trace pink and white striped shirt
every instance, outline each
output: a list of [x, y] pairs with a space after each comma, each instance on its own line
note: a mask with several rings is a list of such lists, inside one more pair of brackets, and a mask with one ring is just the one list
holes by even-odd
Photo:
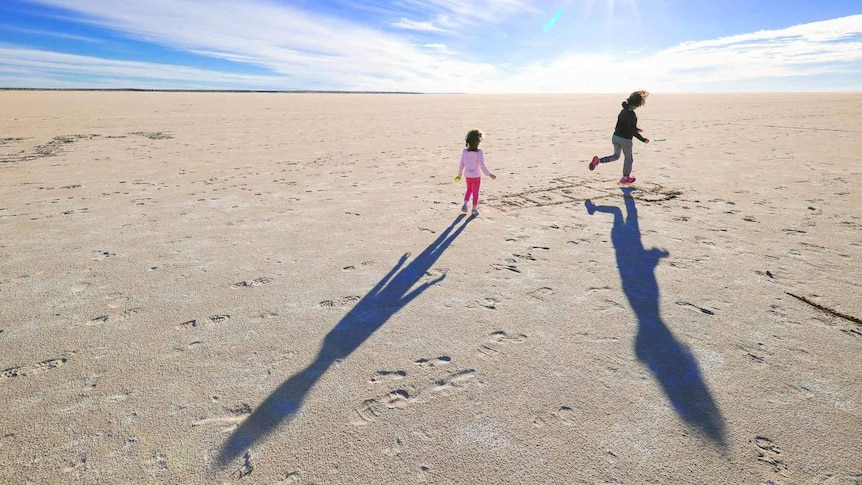
[[463, 175], [468, 178], [479, 178], [483, 172], [486, 176], [490, 176], [490, 172], [487, 168], [484, 161], [484, 154], [482, 150], [472, 151], [465, 148], [462, 152], [459, 169], [459, 176]]

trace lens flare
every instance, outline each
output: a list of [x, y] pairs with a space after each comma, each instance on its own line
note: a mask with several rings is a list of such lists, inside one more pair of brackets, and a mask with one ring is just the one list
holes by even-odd
[[554, 15], [546, 24], [543, 30], [546, 33], [550, 31], [554, 26], [561, 16], [562, 16], [564, 9], [559, 9]]

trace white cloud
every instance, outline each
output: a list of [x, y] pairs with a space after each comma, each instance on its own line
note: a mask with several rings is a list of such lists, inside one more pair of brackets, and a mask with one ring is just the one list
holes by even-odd
[[291, 7], [278, 5], [259, 0], [240, 3], [228, 0], [215, 0], [203, 3], [190, 0], [126, 0], [121, 7], [106, 8], [104, 2], [96, 0], [39, 0], [45, 4], [74, 11], [88, 22], [140, 40], [153, 42], [180, 50], [262, 67], [290, 81], [272, 88], [281, 89], [346, 89], [365, 90], [474, 91], [480, 87], [479, 78], [495, 74], [493, 66], [463, 61], [422, 48], [398, 36], [335, 18], [311, 14]]
[[85, 36], [71, 34], [38, 29], [23, 28], [21, 27], [4, 25], [2, 28], [8, 30], [28, 34], [66, 39], [71, 40], [94, 43], [102, 43], [102, 39], [97, 39]]
[[[280, 81], [274, 77], [243, 75], [165, 64], [131, 61], [120, 61], [88, 56], [66, 54], [34, 49], [11, 48], [0, 46], [0, 82], [9, 87], [79, 87], [83, 85], [102, 88], [111, 87], [161, 88], [184, 87], [203, 89], [263, 89]], [[74, 80], [82, 77], [87, 79], [86, 84]], [[30, 81], [27, 85], [20, 84], [19, 79]]]
[[441, 53], [449, 55], [456, 55], [457, 53], [451, 50], [448, 45], [439, 43], [430, 43], [426, 44], [423, 44], [422, 47]]
[[[174, 87], [219, 86], [230, 88], [453, 92], [623, 92], [642, 87], [656, 91], [689, 91], [740, 80], [818, 75], [830, 73], [862, 71], [862, 15], [682, 44], [651, 54], [610, 54], [571, 52], [552, 59], [519, 66], [461, 59], [448, 43], [433, 41], [415, 44], [413, 39], [350, 22], [260, 0], [237, 2], [229, 0], [125, 0], [121, 8], [107, 7], [102, 0], [38, 0], [42, 3], [69, 10], [85, 21], [130, 37], [194, 54], [260, 67], [271, 75], [250, 76], [150, 63], [111, 60], [26, 49], [3, 49], [0, 53], [0, 82], [11, 86], [22, 69], [37, 73], [43, 84], [69, 82], [69, 76], [77, 76], [85, 86], [88, 78], [130, 86], [138, 78], [147, 83], [174, 83]], [[534, 11], [531, 2], [519, 0], [486, 0], [471, 2], [451, 0], [398, 0], [402, 28], [437, 32], [481, 19], [487, 23]], [[375, 9], [393, 9], [396, 4], [376, 5]]]
[[435, 23], [428, 21], [417, 21], [406, 19], [402, 19], [392, 24], [395, 27], [407, 30], [412, 30], [428, 32], [446, 32], [448, 31], [433, 24]]
[[432, 19], [432, 23], [450, 28], [456, 28], [486, 24], [494, 24], [515, 16], [526, 13], [535, 13], [539, 11], [538, 2], [521, 0], [474, 0], [469, 2], [461, 0], [403, 0], [397, 3], [417, 17], [424, 16]]
[[766, 41], [793, 39], [801, 39], [809, 42], [820, 43], [834, 41], [851, 38], [862, 33], [862, 14], [799, 25], [777, 30], [763, 30], [756, 32], [729, 36], [707, 41], [687, 42], [680, 45], [678, 49], [686, 49], [692, 46], [704, 48], [709, 47], [723, 47], [738, 44], [742, 45]]
[[689, 42], [648, 55], [617, 57], [606, 55], [565, 54], [549, 62], [527, 66], [521, 72], [499, 82], [491, 89], [498, 92], [623, 92], [642, 87], [658, 91], [695, 91], [722, 83], [754, 79], [799, 77], [838, 73], [858, 73], [858, 84], [850, 89], [862, 89], [862, 14], [838, 19], [800, 25], [778, 30], [763, 31], [703, 41]]

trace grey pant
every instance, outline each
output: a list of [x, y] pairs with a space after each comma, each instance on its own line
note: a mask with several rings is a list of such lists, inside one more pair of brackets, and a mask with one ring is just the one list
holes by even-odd
[[614, 154], [609, 156], [602, 157], [599, 163], [607, 163], [619, 160], [621, 152], [624, 154], [623, 175], [625, 178], [631, 174], [633, 162], [633, 140], [624, 138], [613, 134], [612, 143], [614, 147]]

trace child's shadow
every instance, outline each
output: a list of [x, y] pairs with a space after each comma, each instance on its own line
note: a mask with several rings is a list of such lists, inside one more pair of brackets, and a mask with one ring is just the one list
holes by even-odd
[[724, 449], [725, 445], [724, 421], [701, 375], [695, 358], [689, 349], [677, 341], [661, 319], [659, 307], [659, 289], [654, 270], [661, 259], [668, 256], [669, 252], [655, 248], [644, 249], [639, 228], [635, 200], [630, 193], [635, 189], [622, 188], [627, 214], [624, 220], [620, 207], [614, 206], [595, 206], [590, 199], [585, 202], [588, 213], [603, 212], [613, 214], [614, 222], [611, 234], [624, 293], [637, 317], [639, 324], [635, 345], [635, 352], [638, 359], [647, 365], [661, 386], [676, 411], [685, 421], [699, 429]]
[[469, 218], [455, 230], [456, 225], [466, 218], [460, 214], [440, 235], [440, 236], [409, 264], [402, 268], [409, 257], [409, 253], [405, 253], [387, 275], [347, 313], [325, 337], [316, 359], [304, 369], [287, 380], [271, 393], [263, 403], [237, 428], [223, 445], [218, 456], [218, 463], [223, 466], [244, 452], [249, 447], [272, 432], [282, 421], [291, 419], [299, 410], [307, 394], [318, 380], [336, 360], [345, 359], [393, 315], [424, 291], [445, 278], [445, 274], [423, 283], [411, 291], [412, 287], [427, 273], [449, 245], [466, 227], [473, 218]]

